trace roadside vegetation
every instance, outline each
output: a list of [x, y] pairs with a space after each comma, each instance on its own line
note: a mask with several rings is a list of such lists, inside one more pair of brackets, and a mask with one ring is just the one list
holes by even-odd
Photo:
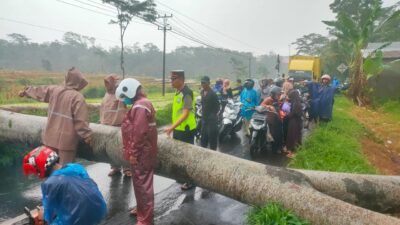
[[396, 121], [400, 121], [400, 99], [394, 100], [396, 99], [379, 98], [381, 99], [376, 99], [372, 102], [374, 102], [373, 107], [376, 111], [385, 113], [394, 120]]
[[268, 203], [263, 207], [255, 207], [248, 213], [247, 218], [247, 224], [252, 225], [310, 225], [308, 222], [299, 218], [294, 214], [288, 210], [283, 208], [282, 206], [276, 203]]
[[378, 173], [369, 162], [362, 152], [360, 140], [364, 135], [373, 135], [350, 115], [351, 109], [353, 105], [346, 97], [336, 97], [335, 101], [332, 121], [325, 124], [322, 123], [313, 130], [311, 134], [297, 151], [296, 157], [290, 163], [288, 167], [315, 170], [356, 173], [373, 174]]

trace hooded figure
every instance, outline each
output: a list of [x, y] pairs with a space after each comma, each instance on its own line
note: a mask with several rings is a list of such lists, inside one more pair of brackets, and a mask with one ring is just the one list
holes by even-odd
[[116, 126], [120, 126], [125, 115], [127, 111], [125, 104], [121, 101], [118, 100], [115, 96], [115, 92], [119, 82], [119, 77], [114, 74], [107, 76], [104, 80], [106, 91], [105, 95], [103, 98], [100, 108], [100, 123], [106, 125]]
[[[119, 78], [116, 74], [111, 74], [104, 79], [104, 83], [106, 90], [105, 96], [103, 98], [100, 108], [100, 123], [105, 125], [116, 126], [121, 126], [123, 118], [126, 115], [127, 109], [124, 103], [115, 97], [115, 92], [119, 83]], [[120, 174], [120, 165], [111, 164], [111, 170], [108, 175], [112, 176]], [[124, 175], [130, 177], [131, 173], [129, 167], [124, 167], [123, 169]]]
[[83, 89], [88, 83], [79, 71], [73, 67], [68, 72], [65, 77], [64, 85], [54, 85], [34, 87], [32, 86], [26, 87], [20, 94], [21, 98], [25, 96], [44, 102], [48, 103], [48, 120], [42, 135], [42, 140], [43, 144], [55, 150], [60, 155], [60, 164], [64, 165], [71, 162], [75, 159], [77, 143], [78, 145], [79, 137], [89, 144], [91, 140], [92, 131], [89, 127], [88, 118], [88, 109], [84, 97], [79, 91]]
[[311, 106], [310, 114], [310, 118], [317, 119], [321, 121], [330, 121], [332, 118], [332, 113], [334, 101], [334, 95], [335, 89], [329, 85], [331, 77], [326, 74], [321, 77], [321, 83], [311, 82], [307, 84], [311, 99], [310, 108]]

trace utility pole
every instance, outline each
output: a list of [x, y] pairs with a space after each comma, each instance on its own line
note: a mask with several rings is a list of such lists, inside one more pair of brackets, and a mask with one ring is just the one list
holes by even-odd
[[170, 25], [167, 23], [167, 19], [172, 17], [172, 14], [168, 16], [165, 13], [164, 16], [158, 16], [158, 18], [162, 18], [163, 20], [163, 25], [161, 28], [159, 25], [158, 30], [163, 30], [164, 35], [163, 50], [163, 70], [162, 87], [162, 96], [165, 96], [165, 63], [166, 45], [166, 31], [171, 29]]

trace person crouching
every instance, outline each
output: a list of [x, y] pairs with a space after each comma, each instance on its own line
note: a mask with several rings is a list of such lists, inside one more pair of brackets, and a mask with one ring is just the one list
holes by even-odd
[[79, 164], [75, 164], [71, 163], [63, 165], [59, 163], [60, 158], [58, 154], [50, 148], [45, 146], [41, 146], [36, 148], [26, 155], [23, 160], [23, 170], [25, 175], [33, 174], [42, 179], [46, 179], [41, 185], [43, 207], [39, 208], [38, 217], [40, 221], [44, 221], [48, 224], [63, 224], [86, 225], [95, 225], [100, 223], [105, 216], [107, 212], [106, 204], [95, 182], [91, 179], [83, 166]]

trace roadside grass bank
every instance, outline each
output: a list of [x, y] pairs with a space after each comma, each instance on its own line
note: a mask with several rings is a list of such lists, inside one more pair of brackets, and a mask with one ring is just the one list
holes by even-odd
[[400, 175], [400, 99], [376, 99], [373, 103], [372, 107], [353, 107], [351, 114], [356, 116], [355, 118], [373, 134], [371, 138], [365, 138], [362, 140], [363, 150], [364, 153], [372, 164], [379, 169], [380, 173], [387, 175]]
[[349, 100], [342, 96], [336, 97], [333, 112], [333, 120], [328, 123], [322, 123], [313, 130], [311, 134], [297, 151], [295, 158], [289, 163], [289, 167], [294, 168], [329, 171], [369, 174], [376, 174], [377, 170], [371, 165], [363, 154], [360, 139], [367, 135], [374, 136], [367, 129], [349, 114], [353, 106]]
[[248, 212], [246, 220], [247, 224], [252, 225], [311, 225], [306, 221], [301, 219], [291, 212], [289, 210], [285, 209], [280, 205], [276, 203], [268, 203], [263, 207], [254, 207]]
[[375, 99], [373, 105], [374, 110], [385, 113], [388, 116], [397, 121], [400, 121], [400, 99], [395, 100], [393, 99], [386, 99], [380, 98], [382, 99]]
[[[367, 158], [363, 153], [362, 148], [361, 139], [366, 137], [376, 140], [374, 134], [366, 128], [350, 115], [353, 105], [348, 99], [343, 96], [336, 96], [333, 112], [333, 120], [325, 124], [323, 123], [313, 129], [311, 134], [297, 151], [295, 158], [290, 162], [288, 166], [293, 168], [328, 171], [370, 174], [375, 174], [379, 172], [370, 164]], [[275, 203], [269, 203], [262, 207], [254, 207], [249, 212], [246, 221], [248, 225], [284, 225], [295, 224], [304, 225], [309, 223], [300, 219], [294, 214]]]

